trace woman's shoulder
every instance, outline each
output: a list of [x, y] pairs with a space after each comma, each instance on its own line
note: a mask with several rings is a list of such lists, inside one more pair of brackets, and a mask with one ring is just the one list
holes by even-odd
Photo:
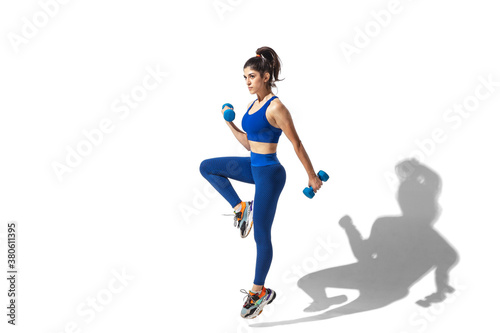
[[268, 107], [268, 111], [272, 114], [275, 114], [283, 112], [288, 112], [287, 108], [285, 106], [281, 100], [277, 95], [276, 98], [273, 99]]

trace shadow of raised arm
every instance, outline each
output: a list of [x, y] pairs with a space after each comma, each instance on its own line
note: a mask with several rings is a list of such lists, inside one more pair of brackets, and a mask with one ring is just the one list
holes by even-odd
[[376, 253], [373, 247], [373, 242], [369, 239], [363, 239], [361, 234], [354, 225], [350, 216], [346, 215], [340, 219], [339, 224], [345, 231], [349, 241], [353, 254], [358, 261], [371, 260]]

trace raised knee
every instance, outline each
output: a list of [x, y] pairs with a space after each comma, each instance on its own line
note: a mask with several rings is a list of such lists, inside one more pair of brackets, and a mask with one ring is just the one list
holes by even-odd
[[200, 164], [199, 170], [202, 175], [206, 175], [208, 170], [208, 160], [203, 160]]

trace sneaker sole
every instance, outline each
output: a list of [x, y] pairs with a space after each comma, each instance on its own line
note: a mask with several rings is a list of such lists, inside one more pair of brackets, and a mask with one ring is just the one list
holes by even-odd
[[260, 315], [262, 312], [264, 307], [267, 305], [272, 303], [276, 297], [276, 292], [273, 290], [272, 289], [273, 294], [269, 297], [271, 297], [269, 301], [263, 301], [254, 312], [254, 313], [243, 318], [248, 319], [253, 319]]
[[241, 238], [246, 238], [249, 234], [251, 230], [253, 225], [253, 220], [251, 223], [250, 221], [250, 225], [247, 229], [245, 234], [241, 234]]
[[251, 201], [250, 204], [248, 218], [247, 216], [248, 221], [251, 221], [250, 224], [245, 233], [242, 233], [240, 234], [241, 238], [246, 238], [249, 234], [252, 228], [253, 224], [253, 201]]

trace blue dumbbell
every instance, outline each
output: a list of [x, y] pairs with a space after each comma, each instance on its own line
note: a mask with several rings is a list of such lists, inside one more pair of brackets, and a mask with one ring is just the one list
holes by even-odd
[[[306, 188], [303, 191], [304, 195], [311, 199], [315, 196], [315, 194], [312, 187], [311, 186]], [[321, 181], [325, 182], [329, 179], [329, 175], [325, 172], [321, 170], [318, 173], [318, 177], [319, 177]]]
[[230, 122], [234, 120], [235, 119], [235, 115], [234, 108], [230, 103], [225, 103], [222, 107], [223, 110], [227, 105], [230, 109], [225, 110], [223, 116], [226, 121]]

